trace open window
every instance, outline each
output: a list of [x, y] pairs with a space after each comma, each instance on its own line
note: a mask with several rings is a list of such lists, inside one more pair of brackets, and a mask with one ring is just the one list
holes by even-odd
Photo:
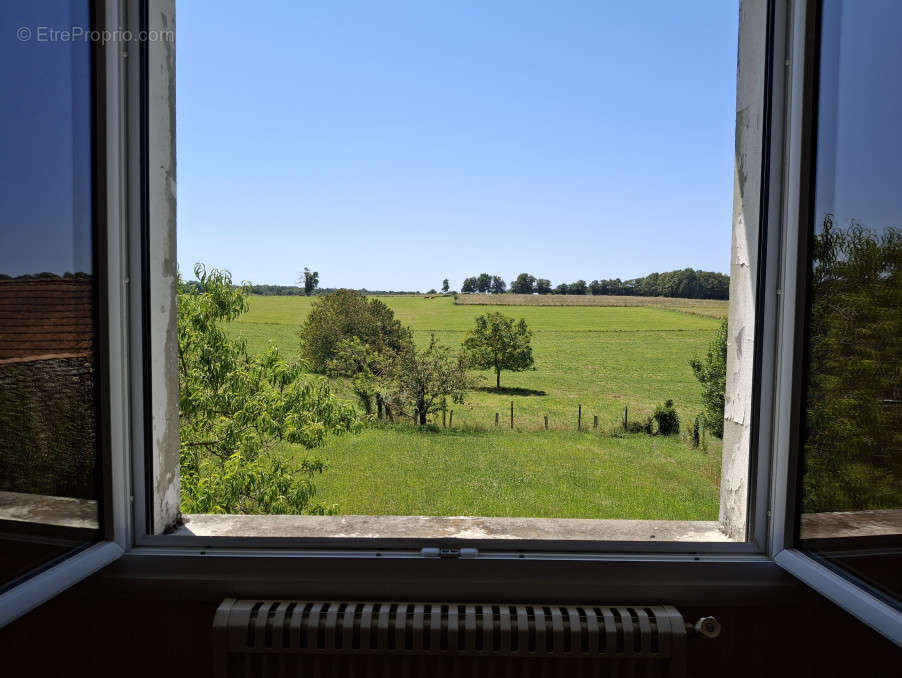
[[[727, 336], [725, 411], [716, 514], [701, 531], [679, 539], [690, 526], [661, 520], [629, 525], [599, 519], [565, 534], [563, 523], [550, 524], [541, 535], [519, 518], [503, 525], [507, 531], [444, 529], [452, 518], [418, 519], [411, 533], [386, 523], [374, 530], [345, 529], [353, 521], [343, 516], [241, 516], [239, 520], [180, 515], [179, 394], [175, 165], [175, 20], [172, 2], [92, 3], [93, 14], [63, 19], [76, 25], [116, 27], [157, 39], [70, 43], [65, 48], [91, 57], [90, 84], [62, 107], [76, 146], [67, 158], [83, 165], [91, 155], [91, 260], [97, 312], [93, 317], [98, 399], [93, 421], [103, 433], [95, 447], [99, 484], [92, 486], [100, 515], [81, 551], [2, 594], [2, 624], [128, 550], [119, 572], [174, 578], [206, 572], [229, 587], [283, 592], [296, 584], [301, 557], [307, 580], [367, 600], [364, 571], [403, 591], [469, 591], [493, 580], [509, 586], [508, 597], [533, 596], [537, 579], [598, 583], [590, 568], [607, 567], [604, 589], [616, 596], [661, 590], [658, 581], [679, 581], [667, 591], [722, 578], [740, 582], [752, 594], [774, 581], [775, 562], [900, 644], [898, 602], [899, 506], [898, 389], [898, 279], [897, 197], [887, 188], [898, 178], [899, 139], [890, 121], [894, 103], [881, 81], [901, 61], [888, 32], [902, 21], [894, 5], [743, 0], [740, 4], [729, 326]], [[855, 269], [870, 285], [843, 290], [851, 306], [825, 309], [824, 304], [863, 251], [868, 268]], [[78, 137], [70, 103], [83, 109], [88, 96], [92, 135]], [[861, 433], [853, 440], [829, 434], [850, 412]], [[595, 423], [581, 408], [575, 414], [579, 432]], [[845, 317], [865, 304], [872, 294], [871, 315]], [[84, 173], [71, 193], [84, 202]], [[872, 230], [847, 230], [849, 216]], [[827, 213], [843, 234], [825, 228]], [[853, 381], [862, 399], [848, 399]], [[837, 325], [862, 341], [837, 335]], [[862, 370], [847, 374], [843, 361]]]

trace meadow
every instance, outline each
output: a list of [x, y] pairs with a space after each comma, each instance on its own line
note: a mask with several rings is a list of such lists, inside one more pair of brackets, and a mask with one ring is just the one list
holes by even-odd
[[[720, 466], [720, 440], [710, 439], [707, 453], [690, 449], [677, 437], [634, 435], [614, 437], [628, 406], [630, 420], [645, 419], [662, 401], [672, 398], [684, 424], [702, 410], [700, 388], [687, 361], [694, 355], [703, 355], [721, 316], [652, 305], [515, 305], [489, 309], [477, 304], [455, 304], [453, 297], [380, 296], [402, 322], [412, 328], [417, 343], [427, 343], [433, 333], [441, 344], [458, 347], [478, 315], [494, 309], [525, 320], [533, 332], [534, 369], [519, 373], [502, 373], [500, 393], [489, 374], [463, 405], [453, 404], [453, 430], [441, 429], [441, 414], [435, 421], [441, 430], [431, 433], [404, 426], [369, 429], [358, 435], [339, 437], [314, 452], [331, 467], [316, 481], [318, 502], [333, 504], [344, 514], [481, 515], [681, 519], [716, 520]], [[290, 357], [297, 353], [299, 329], [313, 300], [305, 297], [251, 296], [249, 312], [228, 325], [229, 333], [246, 338], [250, 351], [262, 351], [270, 342]], [[280, 453], [291, 459], [308, 453], [284, 446]], [[577, 432], [577, 416], [582, 407], [582, 430]], [[514, 408], [514, 428], [510, 429], [511, 402]], [[598, 430], [592, 430], [595, 415], [599, 419]], [[495, 427], [495, 413], [500, 414], [500, 427]], [[546, 415], [550, 431], [543, 430]]]

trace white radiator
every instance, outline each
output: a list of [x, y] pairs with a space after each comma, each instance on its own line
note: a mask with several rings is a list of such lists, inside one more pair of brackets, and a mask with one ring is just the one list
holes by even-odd
[[218, 678], [277, 676], [333, 677], [356, 676], [426, 676], [436, 678], [443, 676], [555, 676], [684, 677], [686, 629], [681, 614], [671, 606], [526, 605], [266, 600], [225, 599], [219, 607], [213, 625], [215, 670]]

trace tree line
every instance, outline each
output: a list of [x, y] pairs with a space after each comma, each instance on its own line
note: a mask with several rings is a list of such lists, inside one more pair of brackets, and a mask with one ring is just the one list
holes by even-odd
[[[725, 300], [729, 298], [729, 275], [687, 268], [663, 273], [652, 273], [647, 276], [625, 280], [617, 279], [604, 279], [587, 282], [583, 280], [553, 286], [550, 280], [536, 277], [528, 273], [522, 273], [510, 282], [509, 291], [516, 294], [565, 294], [588, 295], [652, 296], [703, 299], [720, 299]], [[467, 277], [462, 284], [460, 293], [504, 294], [509, 288], [500, 276], [482, 273], [477, 276]]]

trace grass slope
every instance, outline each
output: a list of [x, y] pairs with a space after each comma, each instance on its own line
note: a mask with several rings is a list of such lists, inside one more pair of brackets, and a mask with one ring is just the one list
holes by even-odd
[[653, 307], [716, 318], [726, 317], [729, 302], [724, 300], [687, 299], [677, 298], [609, 295], [545, 295], [511, 294], [498, 295], [486, 294], [459, 294], [455, 303], [459, 305], [545, 306], [596, 306]]
[[[404, 426], [391, 429], [369, 429], [358, 435], [346, 436], [313, 453], [330, 466], [316, 481], [318, 502], [335, 505], [341, 514], [390, 515], [448, 515], [689, 520], [717, 520], [719, 501], [720, 454], [689, 450], [678, 438], [641, 435], [612, 439], [594, 434], [557, 431], [545, 433], [453, 431], [426, 433]], [[282, 454], [297, 460], [310, 452], [283, 448]]]

